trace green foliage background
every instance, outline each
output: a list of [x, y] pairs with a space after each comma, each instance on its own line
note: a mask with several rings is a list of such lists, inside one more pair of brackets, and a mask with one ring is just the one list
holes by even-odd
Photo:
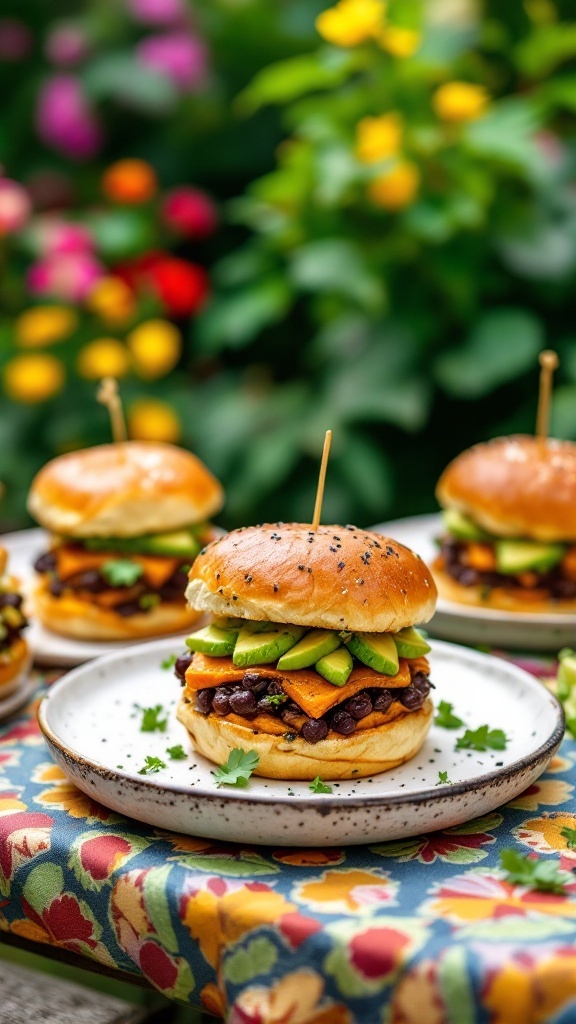
[[[571, 0], [473, 4], [462, 0], [391, 0], [389, 18], [423, 32], [424, 42], [414, 58], [396, 60], [372, 44], [342, 51], [323, 42], [314, 30], [314, 16], [328, 4], [299, 0], [196, 0], [195, 11], [212, 54], [212, 78], [201, 94], [163, 103], [141, 82], [109, 72], [129, 62], [137, 34], [118, 0], [25, 5], [6, 0], [1, 13], [27, 19], [38, 41], [32, 60], [0, 68], [5, 108], [0, 129], [0, 161], [8, 175], [23, 181], [38, 168], [53, 167], [73, 176], [77, 205], [92, 203], [101, 171], [112, 159], [135, 155], [151, 161], [165, 187], [186, 180], [206, 188], [223, 203], [225, 224], [200, 255], [212, 268], [214, 297], [202, 316], [190, 324], [186, 357], [170, 376], [147, 386], [127, 380], [124, 393], [152, 393], [170, 402], [182, 418], [184, 440], [222, 477], [229, 499], [221, 520], [227, 527], [267, 519], [310, 519], [324, 429], [332, 426], [334, 438], [324, 509], [326, 520], [367, 523], [434, 508], [433, 485], [446, 462], [468, 444], [503, 432], [534, 429], [538, 352], [544, 346], [556, 348], [561, 357], [552, 428], [558, 436], [576, 439], [576, 124], [576, 23]], [[40, 42], [51, 24], [66, 15], [97, 22], [99, 45], [84, 74], [104, 84], [95, 98], [106, 121], [107, 143], [97, 161], [74, 168], [40, 144], [33, 129], [32, 100], [45, 73]], [[71, 441], [78, 446], [108, 439], [104, 412], [89, 400], [93, 389], [71, 376], [64, 394], [38, 407], [4, 401], [0, 413], [0, 477], [8, 482], [5, 520], [24, 522], [24, 495], [35, 468]], [[413, 205], [391, 214], [366, 201], [367, 170], [354, 157], [354, 128], [360, 118], [394, 109], [403, 112], [410, 158], [420, 166], [423, 185]], [[433, 115], [431, 97], [439, 84], [456, 78], [482, 83], [494, 99], [484, 117], [450, 134]], [[26, 305], [20, 258], [15, 252], [0, 284], [4, 317], [0, 353], [4, 360], [13, 350], [9, 320]]]

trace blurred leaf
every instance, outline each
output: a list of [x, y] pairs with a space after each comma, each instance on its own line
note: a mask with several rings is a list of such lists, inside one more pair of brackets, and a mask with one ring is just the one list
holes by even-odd
[[544, 102], [564, 108], [576, 113], [576, 75], [571, 74], [545, 83], [540, 91], [539, 96]]
[[389, 462], [381, 448], [358, 434], [346, 433], [339, 451], [335, 450], [335, 457], [340, 473], [350, 486], [359, 496], [369, 512], [377, 516], [383, 515], [389, 507], [393, 491]]
[[285, 103], [298, 98], [311, 90], [331, 90], [343, 82], [357, 63], [358, 58], [350, 53], [324, 50], [318, 53], [300, 55], [267, 67], [258, 73], [247, 88], [241, 93], [236, 102], [238, 110], [244, 114], [252, 114], [260, 107], [266, 104]]
[[486, 394], [534, 366], [539, 350], [544, 346], [544, 332], [541, 322], [533, 315], [522, 309], [504, 308], [485, 313], [479, 320], [467, 341], [462, 347], [439, 356], [434, 365], [435, 376], [441, 385], [449, 394], [463, 398], [476, 398]]
[[316, 292], [332, 292], [346, 296], [372, 312], [379, 312], [385, 306], [386, 292], [383, 278], [371, 271], [360, 248], [349, 241], [336, 237], [322, 239], [311, 242], [297, 250], [292, 257], [290, 271], [291, 278], [295, 285], [307, 291]]
[[533, 137], [541, 127], [541, 121], [533, 105], [523, 99], [513, 98], [494, 103], [485, 116], [468, 126], [463, 137], [463, 142], [473, 153], [512, 165], [525, 172], [528, 177], [535, 177], [544, 158]]
[[576, 55], [576, 25], [565, 22], [539, 25], [530, 36], [520, 42], [515, 51], [516, 60], [519, 68], [524, 74], [534, 77], [544, 77], [552, 72], [557, 65]]
[[504, 262], [513, 272], [525, 278], [537, 280], [555, 280], [564, 278], [571, 273], [576, 265], [576, 232], [570, 234], [566, 229], [566, 222], [546, 220], [542, 217], [526, 222], [522, 225], [522, 232], [507, 236], [501, 235], [496, 244]]
[[261, 330], [282, 318], [290, 306], [291, 298], [291, 291], [284, 279], [279, 276], [265, 278], [232, 295], [216, 298], [206, 311], [198, 325], [198, 338], [200, 347], [206, 351], [217, 351], [225, 347], [240, 348], [249, 343]]
[[551, 434], [556, 437], [563, 438], [576, 441], [576, 384], [570, 384], [557, 387], [554, 392], [551, 415]]
[[154, 227], [149, 217], [142, 211], [122, 209], [107, 211], [99, 211], [88, 215], [85, 220], [94, 236], [98, 251], [105, 259], [120, 260], [135, 256], [153, 246], [155, 239]]
[[176, 90], [171, 81], [162, 73], [143, 65], [132, 52], [106, 54], [93, 59], [82, 74], [88, 96], [96, 100], [113, 98], [119, 103], [150, 114], [164, 114], [171, 108], [178, 98]]

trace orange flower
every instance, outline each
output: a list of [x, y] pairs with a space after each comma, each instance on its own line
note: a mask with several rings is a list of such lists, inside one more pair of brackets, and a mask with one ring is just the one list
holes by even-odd
[[56, 764], [44, 764], [38, 766], [33, 776], [33, 781], [40, 783], [53, 783], [53, 787], [42, 791], [35, 798], [35, 802], [51, 808], [58, 808], [67, 812], [71, 817], [92, 822], [100, 821], [111, 823], [120, 820], [115, 814], [91, 799], [71, 783]]
[[491, 920], [505, 914], [524, 917], [534, 912], [554, 916], [572, 918], [576, 917], [576, 903], [565, 895], [532, 890], [503, 880], [495, 875], [472, 872], [450, 879], [446, 884], [439, 886], [437, 896], [428, 905], [427, 912], [435, 916], [440, 916], [456, 923]]
[[419, 188], [420, 180], [420, 173], [418, 167], [409, 160], [399, 160], [391, 170], [373, 179], [368, 188], [368, 196], [375, 205], [393, 211], [401, 209], [411, 204], [414, 200]]
[[560, 780], [540, 779], [534, 783], [523, 793], [509, 802], [507, 806], [517, 809], [536, 811], [540, 805], [556, 806], [568, 802], [574, 789], [573, 785]]
[[489, 103], [490, 98], [488, 92], [483, 86], [461, 81], [452, 81], [440, 86], [434, 94], [432, 101], [433, 108], [440, 119], [449, 122], [466, 122], [478, 119], [484, 114]]
[[545, 958], [527, 963], [508, 962], [492, 977], [483, 1001], [490, 1014], [491, 1024], [524, 1024], [529, 1021], [533, 1024], [546, 1024], [574, 1004], [576, 997], [576, 955], [572, 949], [564, 948]]
[[137, 327], [127, 336], [127, 344], [132, 354], [137, 372], [145, 379], [153, 379], [164, 376], [171, 371], [180, 358], [182, 347], [182, 340], [180, 332], [172, 323], [161, 319], [155, 319], [144, 322]]
[[576, 850], [568, 845], [568, 839], [560, 833], [566, 828], [576, 831], [576, 818], [575, 814], [553, 812], [549, 814], [545, 814], [538, 818], [526, 820], [514, 831], [520, 841], [524, 843], [534, 850], [541, 853], [561, 852], [563, 856], [572, 859], [576, 859]]
[[85, 345], [79, 354], [77, 361], [77, 370], [80, 375], [91, 380], [99, 380], [104, 377], [111, 376], [117, 378], [123, 377], [129, 370], [129, 357], [125, 346], [119, 340], [112, 338], [99, 338]]
[[391, 882], [387, 874], [375, 871], [369, 872], [358, 869], [346, 869], [325, 872], [313, 881], [303, 883], [297, 890], [297, 898], [301, 899], [305, 904], [318, 907], [324, 912], [337, 913], [335, 912], [354, 913], [373, 904], [393, 903], [397, 885]]
[[356, 156], [362, 163], [369, 163], [381, 161], [398, 154], [401, 145], [403, 130], [403, 118], [397, 111], [374, 117], [366, 117], [360, 120], [356, 127]]
[[15, 328], [16, 340], [20, 347], [31, 348], [46, 346], [65, 339], [77, 328], [78, 318], [74, 311], [64, 306], [51, 306], [47, 305], [33, 307], [21, 314], [15, 322]]
[[52, 397], [64, 386], [65, 378], [65, 372], [63, 364], [53, 355], [37, 353], [16, 356], [5, 365], [3, 371], [3, 382], [5, 391], [10, 398], [16, 401], [28, 404], [33, 404], [44, 401]]
[[134, 316], [136, 304], [132, 290], [128, 286], [120, 277], [109, 276], [100, 279], [91, 291], [87, 300], [87, 307], [106, 323], [114, 326], [123, 324]]
[[[350, 1024], [350, 1014], [344, 1005], [331, 1003], [327, 1005], [321, 1003], [324, 989], [324, 980], [313, 971], [304, 968], [286, 975], [269, 988], [258, 986], [248, 988], [241, 993], [233, 1009], [233, 1017], [244, 1021], [248, 1024], [260, 1024], [265, 1021], [271, 1024]], [[234, 1010], [238, 1011], [234, 1017]]]
[[132, 403], [128, 410], [128, 429], [130, 437], [134, 439], [158, 441], [170, 443], [175, 443], [181, 438], [181, 425], [177, 415], [167, 403], [151, 398], [141, 398]]
[[322, 12], [316, 19], [316, 28], [320, 35], [327, 41], [337, 46], [344, 47], [351, 47], [356, 46], [374, 37], [382, 27], [386, 7], [383, 0], [340, 0], [335, 6]]
[[137, 205], [149, 201], [156, 193], [158, 186], [156, 174], [150, 164], [145, 161], [138, 159], [127, 158], [118, 161], [109, 166], [104, 173], [102, 180], [103, 190], [107, 197], [118, 203]]

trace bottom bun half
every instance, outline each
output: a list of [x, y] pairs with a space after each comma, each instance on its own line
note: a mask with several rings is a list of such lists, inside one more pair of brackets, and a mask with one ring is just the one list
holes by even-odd
[[45, 628], [60, 635], [86, 641], [104, 641], [140, 639], [185, 632], [199, 619], [200, 614], [182, 603], [172, 603], [164, 602], [145, 612], [128, 617], [120, 616], [112, 610], [70, 595], [65, 595], [57, 598], [51, 595], [43, 579], [33, 593], [34, 611]]
[[312, 780], [318, 775], [323, 781], [370, 776], [396, 767], [414, 756], [422, 745], [432, 722], [433, 704], [428, 697], [421, 710], [408, 712], [397, 717], [392, 721], [374, 728], [358, 730], [350, 736], [336, 736], [332, 734], [314, 745], [298, 737], [288, 742], [284, 737], [260, 731], [255, 734], [252, 728], [212, 715], [204, 715], [192, 709], [191, 705], [182, 698], [176, 715], [191, 735], [196, 751], [219, 765], [224, 764], [233, 749], [240, 748], [246, 751], [256, 750], [260, 759], [255, 775], [282, 780]]
[[5, 652], [10, 660], [4, 662], [0, 657], [0, 701], [14, 693], [19, 687], [31, 664], [31, 655], [26, 641], [20, 637]]
[[434, 577], [440, 597], [452, 602], [470, 606], [519, 613], [556, 614], [576, 614], [576, 599], [564, 600], [555, 600], [543, 598], [540, 591], [533, 595], [528, 589], [498, 587], [490, 588], [489, 593], [482, 585], [463, 586], [442, 570], [434, 569]]

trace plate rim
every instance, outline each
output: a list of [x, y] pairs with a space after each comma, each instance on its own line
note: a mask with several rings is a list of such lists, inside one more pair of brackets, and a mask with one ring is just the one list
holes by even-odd
[[[489, 787], [499, 781], [503, 782], [539, 764], [554, 753], [562, 741], [565, 731], [565, 718], [563, 709], [558, 698], [532, 675], [513, 663], [461, 645], [439, 640], [431, 640], [432, 648], [439, 648], [441, 653], [450, 654], [455, 650], [455, 657], [465, 655], [474, 661], [495, 660], [507, 671], [536, 688], [540, 686], [555, 708], [557, 720], [554, 729], [545, 741], [534, 751], [501, 768], [491, 770], [469, 781], [437, 785], [408, 794], [353, 796], [311, 794], [304, 798], [298, 797], [290, 798], [290, 806], [302, 810], [310, 808], [325, 814], [342, 807], [353, 809], [384, 804], [397, 807], [404, 805], [418, 806], [423, 803], [455, 798]], [[173, 783], [167, 785], [146, 777], [138, 778], [133, 774], [122, 770], [107, 768], [70, 747], [57, 737], [47, 719], [51, 696], [60, 689], [75, 684], [75, 678], [84, 672], [100, 668], [109, 663], [139, 654], [144, 650], [162, 650], [170, 644], [169, 637], [139, 645], [120, 654], [115, 652], [81, 665], [64, 675], [53, 684], [42, 699], [37, 712], [38, 724], [48, 744], [53, 746], [64, 760], [88, 769], [98, 776], [111, 780], [120, 778], [143, 790], [161, 792], [220, 802], [230, 800], [263, 807], [280, 801], [277, 794], [254, 796], [241, 792], [200, 792], [194, 787]]]
[[[435, 615], [452, 615], [468, 619], [475, 619], [484, 618], [489, 621], [505, 621], [512, 625], [539, 625], [552, 627], [570, 624], [571, 620], [576, 618], [575, 612], [537, 612], [529, 611], [523, 612], [503, 610], [488, 607], [467, 605], [452, 601], [439, 595], [436, 607]], [[378, 523], [367, 528], [377, 533], [406, 524], [424, 525], [423, 520], [432, 520], [441, 521], [441, 512], [421, 513]]]

